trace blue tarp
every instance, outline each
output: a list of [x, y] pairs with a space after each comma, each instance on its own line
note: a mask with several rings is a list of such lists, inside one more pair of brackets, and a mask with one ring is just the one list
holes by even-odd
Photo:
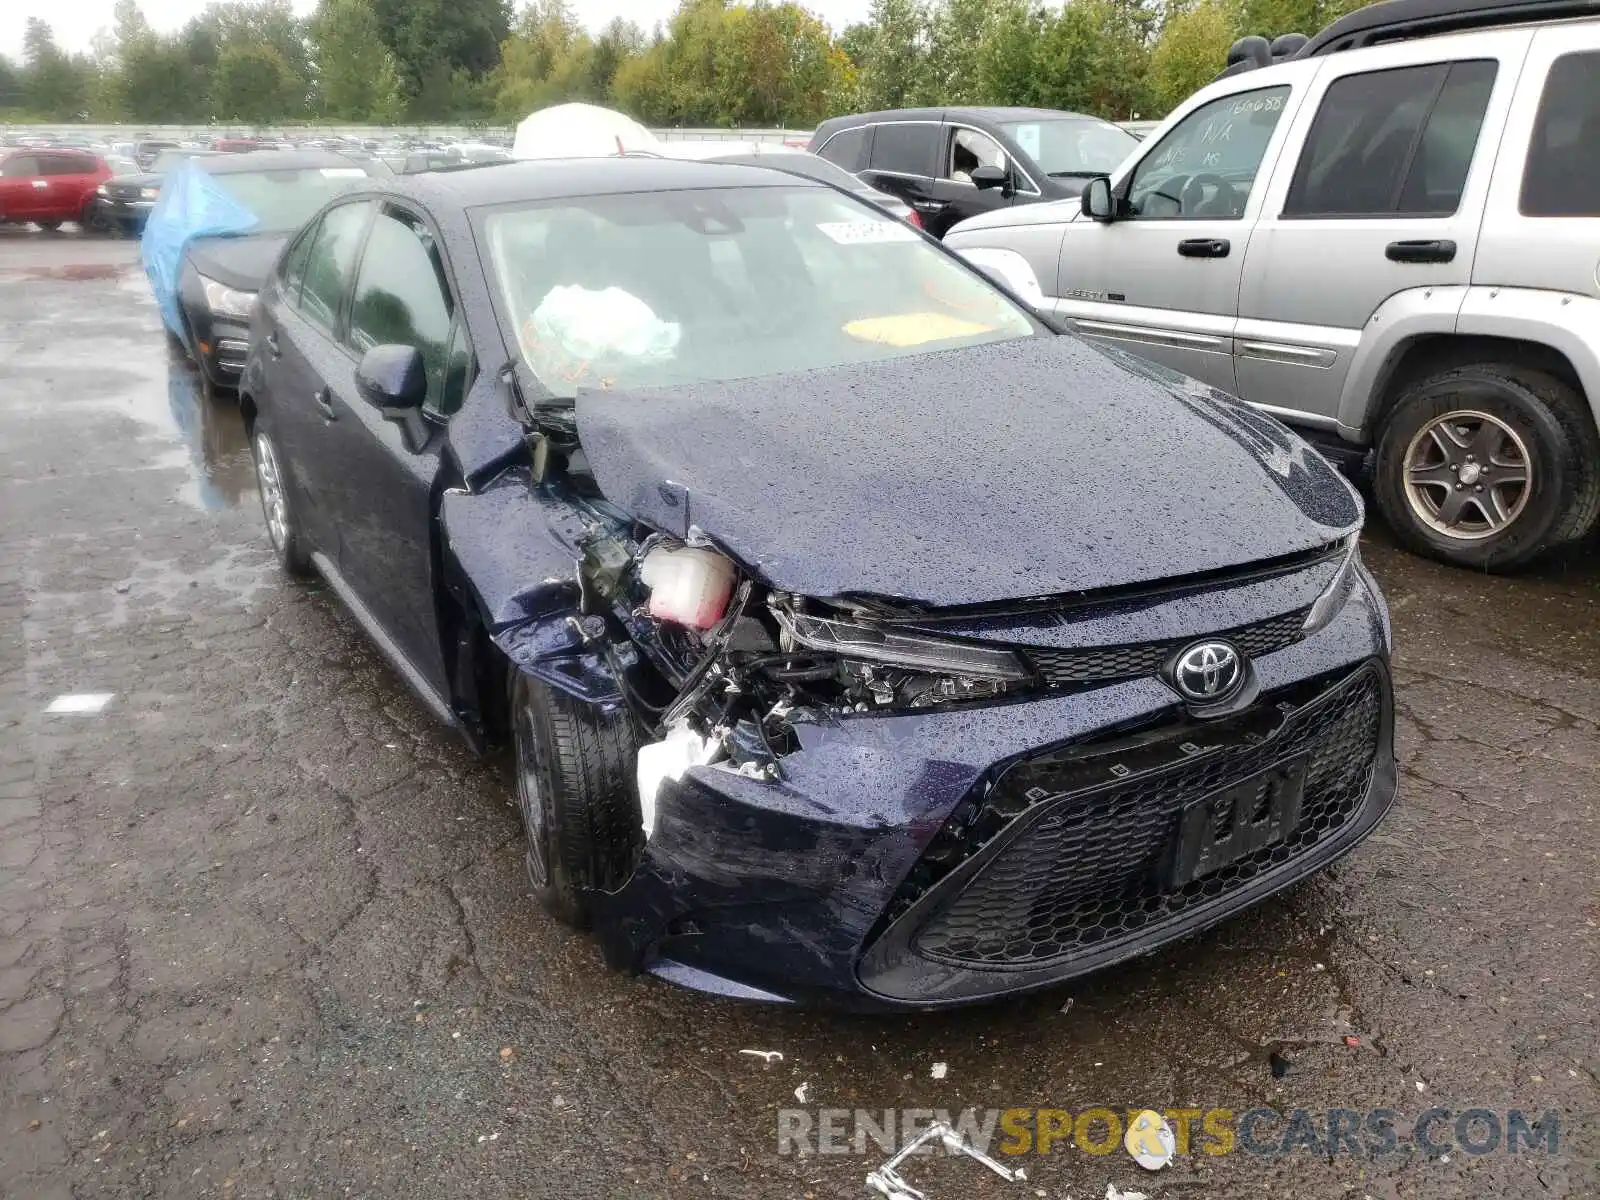
[[184, 160], [167, 175], [141, 236], [141, 258], [166, 327], [188, 345], [188, 335], [182, 318], [177, 294], [179, 272], [187, 242], [196, 237], [246, 233], [257, 225], [259, 218], [191, 160]]

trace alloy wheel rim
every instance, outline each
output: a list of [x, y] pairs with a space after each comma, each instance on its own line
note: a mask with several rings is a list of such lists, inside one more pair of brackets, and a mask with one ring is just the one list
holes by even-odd
[[1457, 541], [1478, 541], [1500, 534], [1522, 514], [1533, 491], [1533, 466], [1525, 441], [1511, 426], [1493, 415], [1475, 410], [1457, 410], [1438, 417], [1419, 430], [1407, 446], [1402, 467], [1405, 496], [1414, 515], [1428, 529]]
[[528, 865], [531, 878], [536, 888], [548, 885], [549, 871], [546, 850], [546, 830], [545, 807], [538, 776], [537, 764], [534, 760], [534, 737], [531, 718], [525, 702], [520, 704], [517, 719], [516, 758], [518, 796], [528, 843]]
[[263, 433], [255, 436], [255, 453], [258, 487], [270, 539], [275, 549], [282, 552], [288, 541], [288, 516], [281, 476], [270, 440]]

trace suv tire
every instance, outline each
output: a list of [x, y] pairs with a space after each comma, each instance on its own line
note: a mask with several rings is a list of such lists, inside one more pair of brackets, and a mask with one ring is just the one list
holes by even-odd
[[509, 671], [509, 701], [518, 801], [528, 842], [527, 867], [531, 884], [539, 901], [566, 925], [587, 929], [592, 919], [589, 894], [593, 889], [614, 890], [628, 880], [643, 841], [636, 780], [637, 743], [630, 714], [622, 706], [609, 710], [576, 699], [514, 668]]
[[[1600, 516], [1600, 442], [1584, 396], [1567, 384], [1539, 370], [1493, 362], [1465, 365], [1422, 377], [1407, 385], [1387, 418], [1378, 441], [1373, 487], [1379, 508], [1400, 540], [1414, 551], [1445, 562], [1492, 571], [1515, 568], [1568, 541], [1583, 535]], [[1526, 483], [1515, 485], [1519, 470]]]

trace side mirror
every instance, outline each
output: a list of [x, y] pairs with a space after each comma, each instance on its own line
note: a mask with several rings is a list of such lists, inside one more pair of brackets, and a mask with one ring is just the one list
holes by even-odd
[[427, 378], [425, 365], [420, 351], [412, 346], [396, 344], [378, 345], [367, 351], [358, 365], [355, 382], [358, 395], [389, 417], [401, 417], [421, 407], [427, 395]]
[[986, 164], [974, 168], [969, 174], [969, 178], [976, 188], [983, 190], [1006, 187], [1010, 181], [1010, 172], [1005, 166]]
[[1083, 190], [1081, 200], [1081, 210], [1083, 215], [1097, 222], [1108, 223], [1115, 219], [1114, 205], [1109, 178], [1105, 176], [1096, 176], [1089, 181]]

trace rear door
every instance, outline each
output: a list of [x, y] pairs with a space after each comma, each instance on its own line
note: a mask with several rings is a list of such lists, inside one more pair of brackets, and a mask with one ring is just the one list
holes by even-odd
[[1358, 56], [1330, 55], [1294, 121], [1291, 148], [1267, 190], [1265, 210], [1250, 241], [1242, 282], [1235, 348], [1239, 392], [1244, 399], [1315, 426], [1335, 424], [1348, 370], [1368, 321], [1387, 300], [1409, 290], [1466, 285], [1471, 275], [1484, 201], [1494, 169], [1499, 136], [1531, 34], [1517, 29], [1450, 39], [1448, 59], [1425, 40], [1365, 50]]
[[[337, 379], [327, 377], [336, 418], [326, 432], [344, 484], [340, 510], [340, 572], [392, 638], [440, 695], [450, 695], [438, 630], [432, 548], [433, 489], [439, 470], [447, 417], [462, 401], [463, 372], [451, 370], [458, 311], [439, 238], [417, 211], [386, 201], [375, 217], [357, 271]], [[354, 380], [361, 355], [379, 345], [403, 345], [418, 348], [427, 367], [429, 390], [421, 420], [392, 421], [356, 394]]]
[[[930, 187], [930, 198], [941, 207], [931, 221], [925, 216], [925, 224], [934, 235], [941, 237], [958, 221], [1012, 206], [1019, 186], [1027, 186], [1019, 177], [1018, 168], [1000, 142], [991, 134], [968, 124], [950, 120], [942, 127], [938, 173]], [[998, 167], [1007, 171], [1013, 181], [1005, 187], [978, 188], [971, 180], [971, 170], [981, 166]]]
[[858, 174], [872, 187], [896, 196], [922, 214], [925, 223], [937, 222], [944, 206], [933, 194], [933, 176], [939, 156], [942, 125], [938, 120], [923, 119], [874, 123], [872, 128], [867, 167]]
[[1056, 306], [1084, 335], [1111, 342], [1230, 392], [1236, 389], [1232, 349], [1242, 267], [1251, 228], [1262, 207], [1262, 187], [1284, 142], [1284, 113], [1296, 101], [1290, 83], [1262, 81], [1261, 86], [1201, 102], [1149, 146], [1114, 184], [1120, 214], [1111, 224], [1079, 219], [1067, 225], [1062, 243]]
[[327, 210], [305, 245], [303, 261], [292, 255], [284, 259], [286, 300], [263, 328], [264, 345], [272, 378], [270, 413], [285, 462], [281, 464], [300, 503], [300, 521], [316, 547], [337, 563], [344, 510], [349, 505], [348, 482], [341, 467], [331, 427], [337, 416], [334, 388], [348, 388], [348, 356], [338, 342], [343, 335], [349, 293], [361, 244], [375, 206], [371, 200], [354, 200]]
[[47, 194], [50, 207], [48, 218], [77, 221], [82, 217], [84, 208], [100, 182], [109, 176], [98, 159], [86, 154], [71, 154], [58, 153], [40, 155], [40, 167], [49, 185]]
[[37, 156], [31, 153], [11, 155], [0, 165], [0, 216], [11, 221], [29, 221], [41, 211], [48, 195], [48, 182], [42, 177]]

